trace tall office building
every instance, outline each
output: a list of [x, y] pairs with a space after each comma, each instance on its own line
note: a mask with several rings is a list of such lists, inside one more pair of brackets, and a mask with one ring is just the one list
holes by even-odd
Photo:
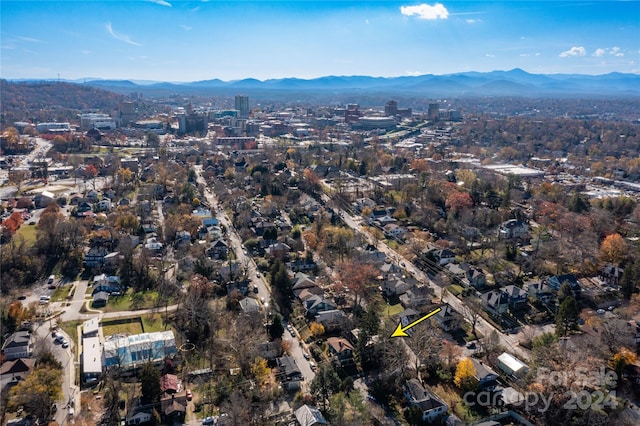
[[428, 106], [428, 111], [427, 116], [429, 120], [434, 120], [434, 121], [438, 120], [439, 116], [439, 104], [437, 103], [430, 103]]
[[397, 115], [398, 111], [398, 105], [397, 101], [393, 100], [389, 101], [385, 104], [385, 115], [388, 116], [393, 116]]
[[236, 95], [235, 98], [235, 109], [239, 111], [240, 115], [240, 118], [248, 118], [249, 116], [249, 97], [244, 95]]

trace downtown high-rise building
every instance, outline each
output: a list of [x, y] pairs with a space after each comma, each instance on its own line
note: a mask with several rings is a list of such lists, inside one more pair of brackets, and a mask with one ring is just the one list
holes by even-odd
[[235, 98], [235, 109], [239, 111], [239, 114], [240, 118], [248, 118], [249, 116], [249, 97], [245, 95], [236, 95]]

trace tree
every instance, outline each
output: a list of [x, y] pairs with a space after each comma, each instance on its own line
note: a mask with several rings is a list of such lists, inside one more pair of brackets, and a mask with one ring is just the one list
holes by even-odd
[[108, 376], [105, 381], [104, 401], [103, 405], [105, 409], [105, 417], [108, 421], [109, 424], [118, 424], [120, 419], [119, 408], [119, 403], [120, 399], [119, 394], [122, 389], [122, 381], [118, 380], [111, 376]]
[[636, 260], [634, 262], [627, 264], [624, 270], [621, 281], [621, 291], [625, 299], [630, 300], [632, 296], [637, 290], [637, 283], [640, 282], [640, 261]]
[[323, 325], [317, 322], [313, 322], [309, 325], [309, 329], [313, 336], [316, 337], [323, 335], [325, 333], [325, 329]]
[[267, 382], [267, 381], [271, 371], [268, 367], [266, 359], [259, 357], [258, 356], [250, 366], [250, 370], [251, 372], [261, 386]]
[[30, 176], [30, 172], [27, 170], [13, 170], [9, 175], [8, 182], [12, 185], [16, 186], [17, 193], [19, 194], [21, 193], [21, 189], [25, 182]]
[[141, 402], [144, 404], [151, 404], [159, 401], [161, 392], [160, 383], [160, 371], [150, 362], [144, 364], [139, 374], [139, 379], [141, 383]]
[[432, 321], [426, 321], [413, 328], [413, 333], [411, 339], [408, 339], [406, 343], [410, 348], [415, 356], [413, 360], [416, 377], [420, 378], [420, 366], [426, 363], [433, 363], [438, 357], [441, 350], [443, 339], [438, 326]]
[[556, 318], [556, 333], [560, 336], [565, 336], [571, 331], [577, 328], [579, 316], [579, 310], [578, 305], [574, 297], [569, 296], [560, 304]]
[[147, 132], [145, 136], [145, 140], [147, 148], [148, 147], [152, 147], [156, 148], [159, 146], [160, 140], [159, 135], [153, 132]]
[[600, 247], [600, 252], [602, 260], [606, 262], [618, 265], [621, 261], [625, 259], [628, 253], [628, 246], [626, 242], [619, 233], [615, 233], [607, 236], [602, 243]]
[[337, 269], [341, 283], [348, 288], [353, 296], [354, 307], [359, 306], [362, 300], [366, 298], [367, 294], [376, 287], [376, 278], [378, 275], [378, 271], [370, 264], [364, 264], [357, 262], [341, 262], [337, 267]]
[[62, 396], [62, 378], [61, 371], [47, 366], [36, 368], [24, 381], [20, 381], [17, 385], [12, 388], [9, 394], [9, 408], [15, 411], [18, 407], [22, 406], [26, 412], [41, 420], [47, 420], [50, 414], [50, 408], [55, 401], [59, 400]]
[[462, 389], [470, 390], [476, 385], [475, 381], [475, 377], [476, 371], [471, 359], [467, 358], [463, 358], [457, 365], [454, 380], [455, 385]]
[[84, 172], [85, 178], [92, 181], [92, 185], [95, 191], [95, 178], [96, 178], [98, 174], [98, 170], [96, 168], [93, 164], [88, 164], [85, 168]]
[[462, 353], [461, 347], [454, 343], [447, 340], [445, 340], [442, 346], [440, 354], [440, 358], [444, 366], [447, 370], [451, 370], [458, 361]]
[[269, 326], [268, 332], [271, 340], [279, 339], [283, 337], [284, 331], [284, 327], [282, 323], [282, 318], [277, 313]]
[[251, 423], [251, 400], [250, 402], [240, 389], [235, 389], [231, 394], [228, 401], [222, 404], [222, 410], [228, 414], [228, 420], [224, 423], [232, 426], [245, 426]]
[[273, 294], [276, 302], [280, 306], [282, 314], [287, 319], [291, 311], [291, 306], [294, 296], [292, 287], [293, 285], [289, 276], [285, 265], [280, 260], [276, 260], [271, 269], [271, 286], [274, 291]]
[[327, 407], [327, 403], [332, 395], [338, 392], [340, 387], [340, 381], [339, 377], [331, 364], [321, 364], [311, 384], [310, 390], [313, 395], [316, 396], [322, 405], [324, 411], [326, 411]]
[[463, 316], [467, 321], [471, 323], [472, 327], [472, 333], [477, 340], [477, 333], [476, 326], [481, 316], [480, 313], [480, 300], [475, 297], [466, 298], [466, 302], [463, 307]]
[[332, 425], [341, 426], [362, 426], [371, 424], [370, 406], [364, 400], [361, 392], [339, 392], [330, 398], [330, 420]]
[[634, 363], [637, 359], [637, 355], [633, 352], [626, 348], [621, 348], [621, 350], [613, 355], [613, 356], [609, 361], [609, 366], [616, 371], [616, 373], [620, 376], [625, 367], [629, 365]]

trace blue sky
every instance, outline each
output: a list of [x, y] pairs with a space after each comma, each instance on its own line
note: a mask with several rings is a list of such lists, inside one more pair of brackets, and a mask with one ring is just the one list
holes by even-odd
[[94, 78], [176, 81], [194, 81], [219, 78], [225, 81], [250, 77], [260, 79], [292, 77], [309, 78], [331, 75], [350, 75], [393, 76], [519, 69], [534, 73], [562, 73], [603, 74], [611, 72], [640, 73], [640, 1], [545, 1], [473, 2], [451, 1], [434, 2], [348, 1], [180, 1], [164, 0], [142, 1], [1, 1], [0, 5], [0, 77], [9, 79], [28, 78], [58, 78], [67, 79]]

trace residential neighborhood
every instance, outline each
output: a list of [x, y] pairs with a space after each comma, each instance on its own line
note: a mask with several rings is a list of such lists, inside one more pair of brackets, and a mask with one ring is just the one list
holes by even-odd
[[[106, 424], [269, 425], [578, 424], [583, 415], [605, 424], [639, 424], [640, 361], [640, 195], [637, 120], [572, 117], [550, 113], [533, 124], [519, 113], [496, 117], [491, 110], [463, 112], [470, 105], [432, 101], [401, 111], [390, 98], [377, 108], [357, 105], [257, 106], [247, 95], [236, 95], [233, 108], [216, 107], [196, 99], [164, 98], [153, 104], [122, 96], [113, 114], [98, 117], [114, 126], [97, 125], [95, 112], [81, 114], [62, 128], [36, 120], [3, 123], [2, 199], [2, 424]], [[574, 371], [615, 375], [614, 383], [595, 380], [587, 388], [606, 396], [606, 405], [566, 409], [567, 399], [588, 389], [570, 380], [551, 380], [542, 373], [557, 374]], [[579, 142], [543, 136], [559, 122], [581, 134]], [[616, 149], [625, 153], [612, 161], [601, 135], [625, 134]], [[553, 395], [549, 403], [528, 398], [533, 395]]]

